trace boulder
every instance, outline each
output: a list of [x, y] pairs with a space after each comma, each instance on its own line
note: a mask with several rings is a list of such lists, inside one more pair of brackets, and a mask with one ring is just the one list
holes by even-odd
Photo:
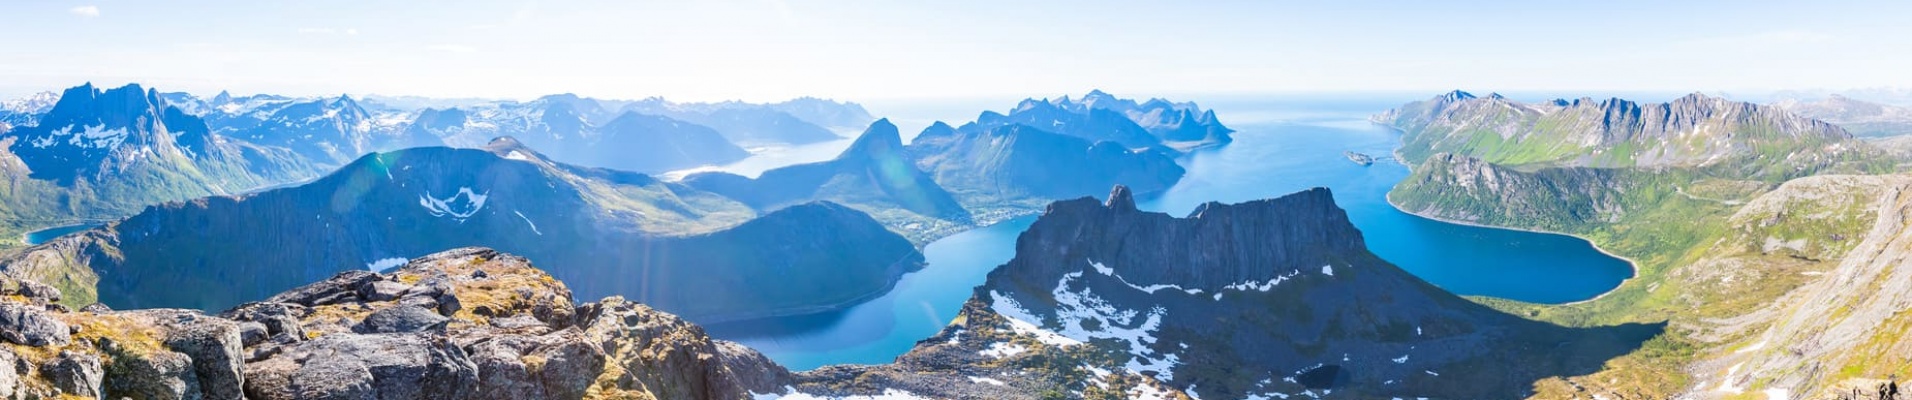
[[[453, 345], [445, 337], [423, 333], [361, 334], [335, 333], [293, 345], [267, 360], [246, 367], [246, 392], [251, 399], [364, 398], [410, 400], [460, 399], [469, 397], [478, 384], [477, 368], [463, 350]], [[323, 383], [326, 389], [322, 396], [299, 393], [304, 382]], [[360, 388], [367, 385], [372, 389], [369, 396]]]
[[433, 310], [418, 307], [398, 306], [381, 309], [372, 313], [357, 325], [352, 328], [354, 332], [366, 334], [375, 333], [398, 333], [422, 331], [436, 327], [442, 328], [444, 323], [451, 320]]
[[268, 335], [275, 336], [283, 334], [288, 334], [294, 337], [302, 337], [304, 333], [299, 318], [309, 312], [305, 307], [295, 304], [264, 302], [255, 302], [242, 305], [221, 313], [220, 317], [242, 322], [255, 322], [264, 325]]
[[124, 314], [160, 328], [163, 334], [162, 341], [167, 348], [188, 357], [199, 388], [205, 399], [214, 400], [238, 400], [243, 398], [240, 383], [244, 354], [241, 324], [229, 320], [206, 316], [196, 311], [184, 310], [143, 310]]
[[22, 345], [38, 347], [52, 345], [62, 345], [71, 341], [71, 332], [67, 324], [55, 318], [42, 306], [33, 306], [16, 303], [0, 303], [0, 340]]
[[274, 303], [290, 303], [308, 306], [312, 306], [358, 300], [360, 287], [382, 278], [376, 273], [363, 270], [351, 270], [340, 273], [329, 279], [290, 290], [271, 297], [265, 302]]
[[263, 323], [247, 321], [239, 324], [241, 342], [242, 346], [249, 347], [263, 343], [272, 336], [269, 330]]
[[113, 349], [109, 345], [107, 351], [114, 358], [110, 368], [106, 370], [104, 390], [109, 398], [121, 398], [167, 400], [200, 398], [201, 387], [193, 366], [193, 360], [185, 354], [169, 351], [159, 351], [147, 353], [129, 349]]
[[399, 282], [387, 280], [378, 280], [362, 286], [359, 294], [366, 301], [376, 302], [381, 301], [390, 301], [400, 299], [398, 298], [413, 287]]
[[41, 366], [41, 375], [60, 392], [86, 398], [98, 398], [103, 395], [102, 386], [105, 375], [101, 359], [94, 355], [72, 351], [63, 351], [53, 359]]

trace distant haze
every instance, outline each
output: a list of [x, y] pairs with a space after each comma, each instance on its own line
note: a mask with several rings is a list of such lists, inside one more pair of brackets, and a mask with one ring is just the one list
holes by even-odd
[[1912, 2], [1684, 2], [1638, 1], [1325, 2], [1015, 1], [916, 2], [759, 0], [651, 1], [164, 2], [110, 1], [0, 3], [0, 37], [10, 38], [0, 65], [0, 97], [10, 98], [90, 81], [109, 86], [135, 81], [165, 90], [306, 95], [358, 93], [444, 97], [525, 98], [562, 91], [607, 98], [662, 96], [680, 100], [778, 100], [807, 95], [854, 100], [1078, 93], [1094, 88], [1141, 96], [1223, 92], [1579, 90], [1713, 92], [1912, 87], [1912, 26], [1904, 23]]

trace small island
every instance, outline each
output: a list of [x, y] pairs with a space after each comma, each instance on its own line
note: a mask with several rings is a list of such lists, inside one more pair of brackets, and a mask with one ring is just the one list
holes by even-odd
[[1368, 166], [1372, 164], [1374, 160], [1371, 156], [1361, 153], [1350, 151], [1343, 151], [1344, 155], [1351, 161], [1363, 166]]

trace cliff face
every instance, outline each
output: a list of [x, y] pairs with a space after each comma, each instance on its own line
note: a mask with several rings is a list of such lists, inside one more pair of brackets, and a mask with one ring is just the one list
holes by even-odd
[[51, 398], [60, 395], [111, 398], [298, 399], [548, 399], [607, 398], [668, 399], [749, 399], [753, 393], [777, 393], [789, 380], [788, 373], [749, 349], [706, 337], [700, 327], [617, 296], [577, 306], [567, 288], [520, 257], [474, 248], [453, 250], [411, 260], [390, 274], [352, 271], [211, 316], [184, 310], [113, 311], [96, 305], [77, 312], [49, 305], [61, 295], [42, 286], [9, 279], [0, 289], [10, 296], [0, 301], [0, 362], [0, 397]]
[[[1505, 398], [1522, 396], [1541, 377], [1596, 371], [1602, 361], [1631, 349], [1659, 330], [1653, 325], [1571, 329], [1516, 318], [1448, 294], [1373, 256], [1324, 188], [1273, 199], [1232, 205], [1206, 204], [1184, 219], [1136, 210], [1127, 188], [1117, 188], [1107, 203], [1084, 199], [1056, 202], [1018, 240], [1017, 257], [992, 272], [953, 324], [889, 366], [831, 368], [800, 374], [798, 389], [861, 394], [899, 385], [937, 396], [1036, 398], [1044, 391], [1079, 392], [1086, 398], [1131, 398], [1154, 393], [1185, 393], [1203, 398], [1233, 399], [1332, 394], [1371, 397]], [[990, 380], [964, 383], [949, 368]]]
[[1510, 226], [1557, 231], [1573, 231], [1587, 224], [1616, 222], [1628, 216], [1632, 205], [1627, 195], [1635, 192], [1648, 193], [1648, 183], [1632, 179], [1633, 173], [1625, 170], [1589, 168], [1547, 168], [1534, 171], [1523, 171], [1459, 155], [1440, 153], [1430, 157], [1391, 190], [1389, 198], [1396, 206], [1413, 213], [1443, 219], [1498, 226]]
[[[917, 267], [922, 259], [910, 242], [860, 212], [830, 203], [803, 204], [760, 215], [732, 200], [632, 173], [582, 168], [550, 162], [529, 149], [503, 142], [488, 151], [444, 148], [424, 148], [366, 156], [334, 174], [305, 185], [237, 197], [215, 197], [152, 207], [139, 215], [78, 235], [65, 237], [0, 260], [5, 269], [54, 283], [87, 299], [97, 286], [101, 301], [116, 307], [170, 307], [221, 309], [343, 271], [376, 268], [383, 263], [454, 247], [491, 246], [553, 262], [555, 275], [576, 282], [575, 290], [593, 297], [620, 294], [695, 319], [714, 320], [817, 310], [841, 305], [885, 291], [902, 273]], [[176, 287], [220, 287], [221, 291], [176, 291]]]

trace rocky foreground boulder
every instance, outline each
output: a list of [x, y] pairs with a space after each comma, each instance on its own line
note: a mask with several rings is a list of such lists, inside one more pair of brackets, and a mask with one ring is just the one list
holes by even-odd
[[214, 315], [175, 309], [116, 311], [96, 306], [72, 312], [58, 305], [59, 291], [30, 281], [0, 275], [0, 396], [0, 400], [81, 397], [151, 399], [546, 399], [611, 398], [648, 399], [749, 399], [756, 393], [781, 392], [793, 382], [789, 372], [741, 345], [710, 339], [699, 326], [617, 296], [577, 306], [568, 288], [523, 258], [483, 248], [463, 248], [418, 258], [386, 275], [356, 270]]

